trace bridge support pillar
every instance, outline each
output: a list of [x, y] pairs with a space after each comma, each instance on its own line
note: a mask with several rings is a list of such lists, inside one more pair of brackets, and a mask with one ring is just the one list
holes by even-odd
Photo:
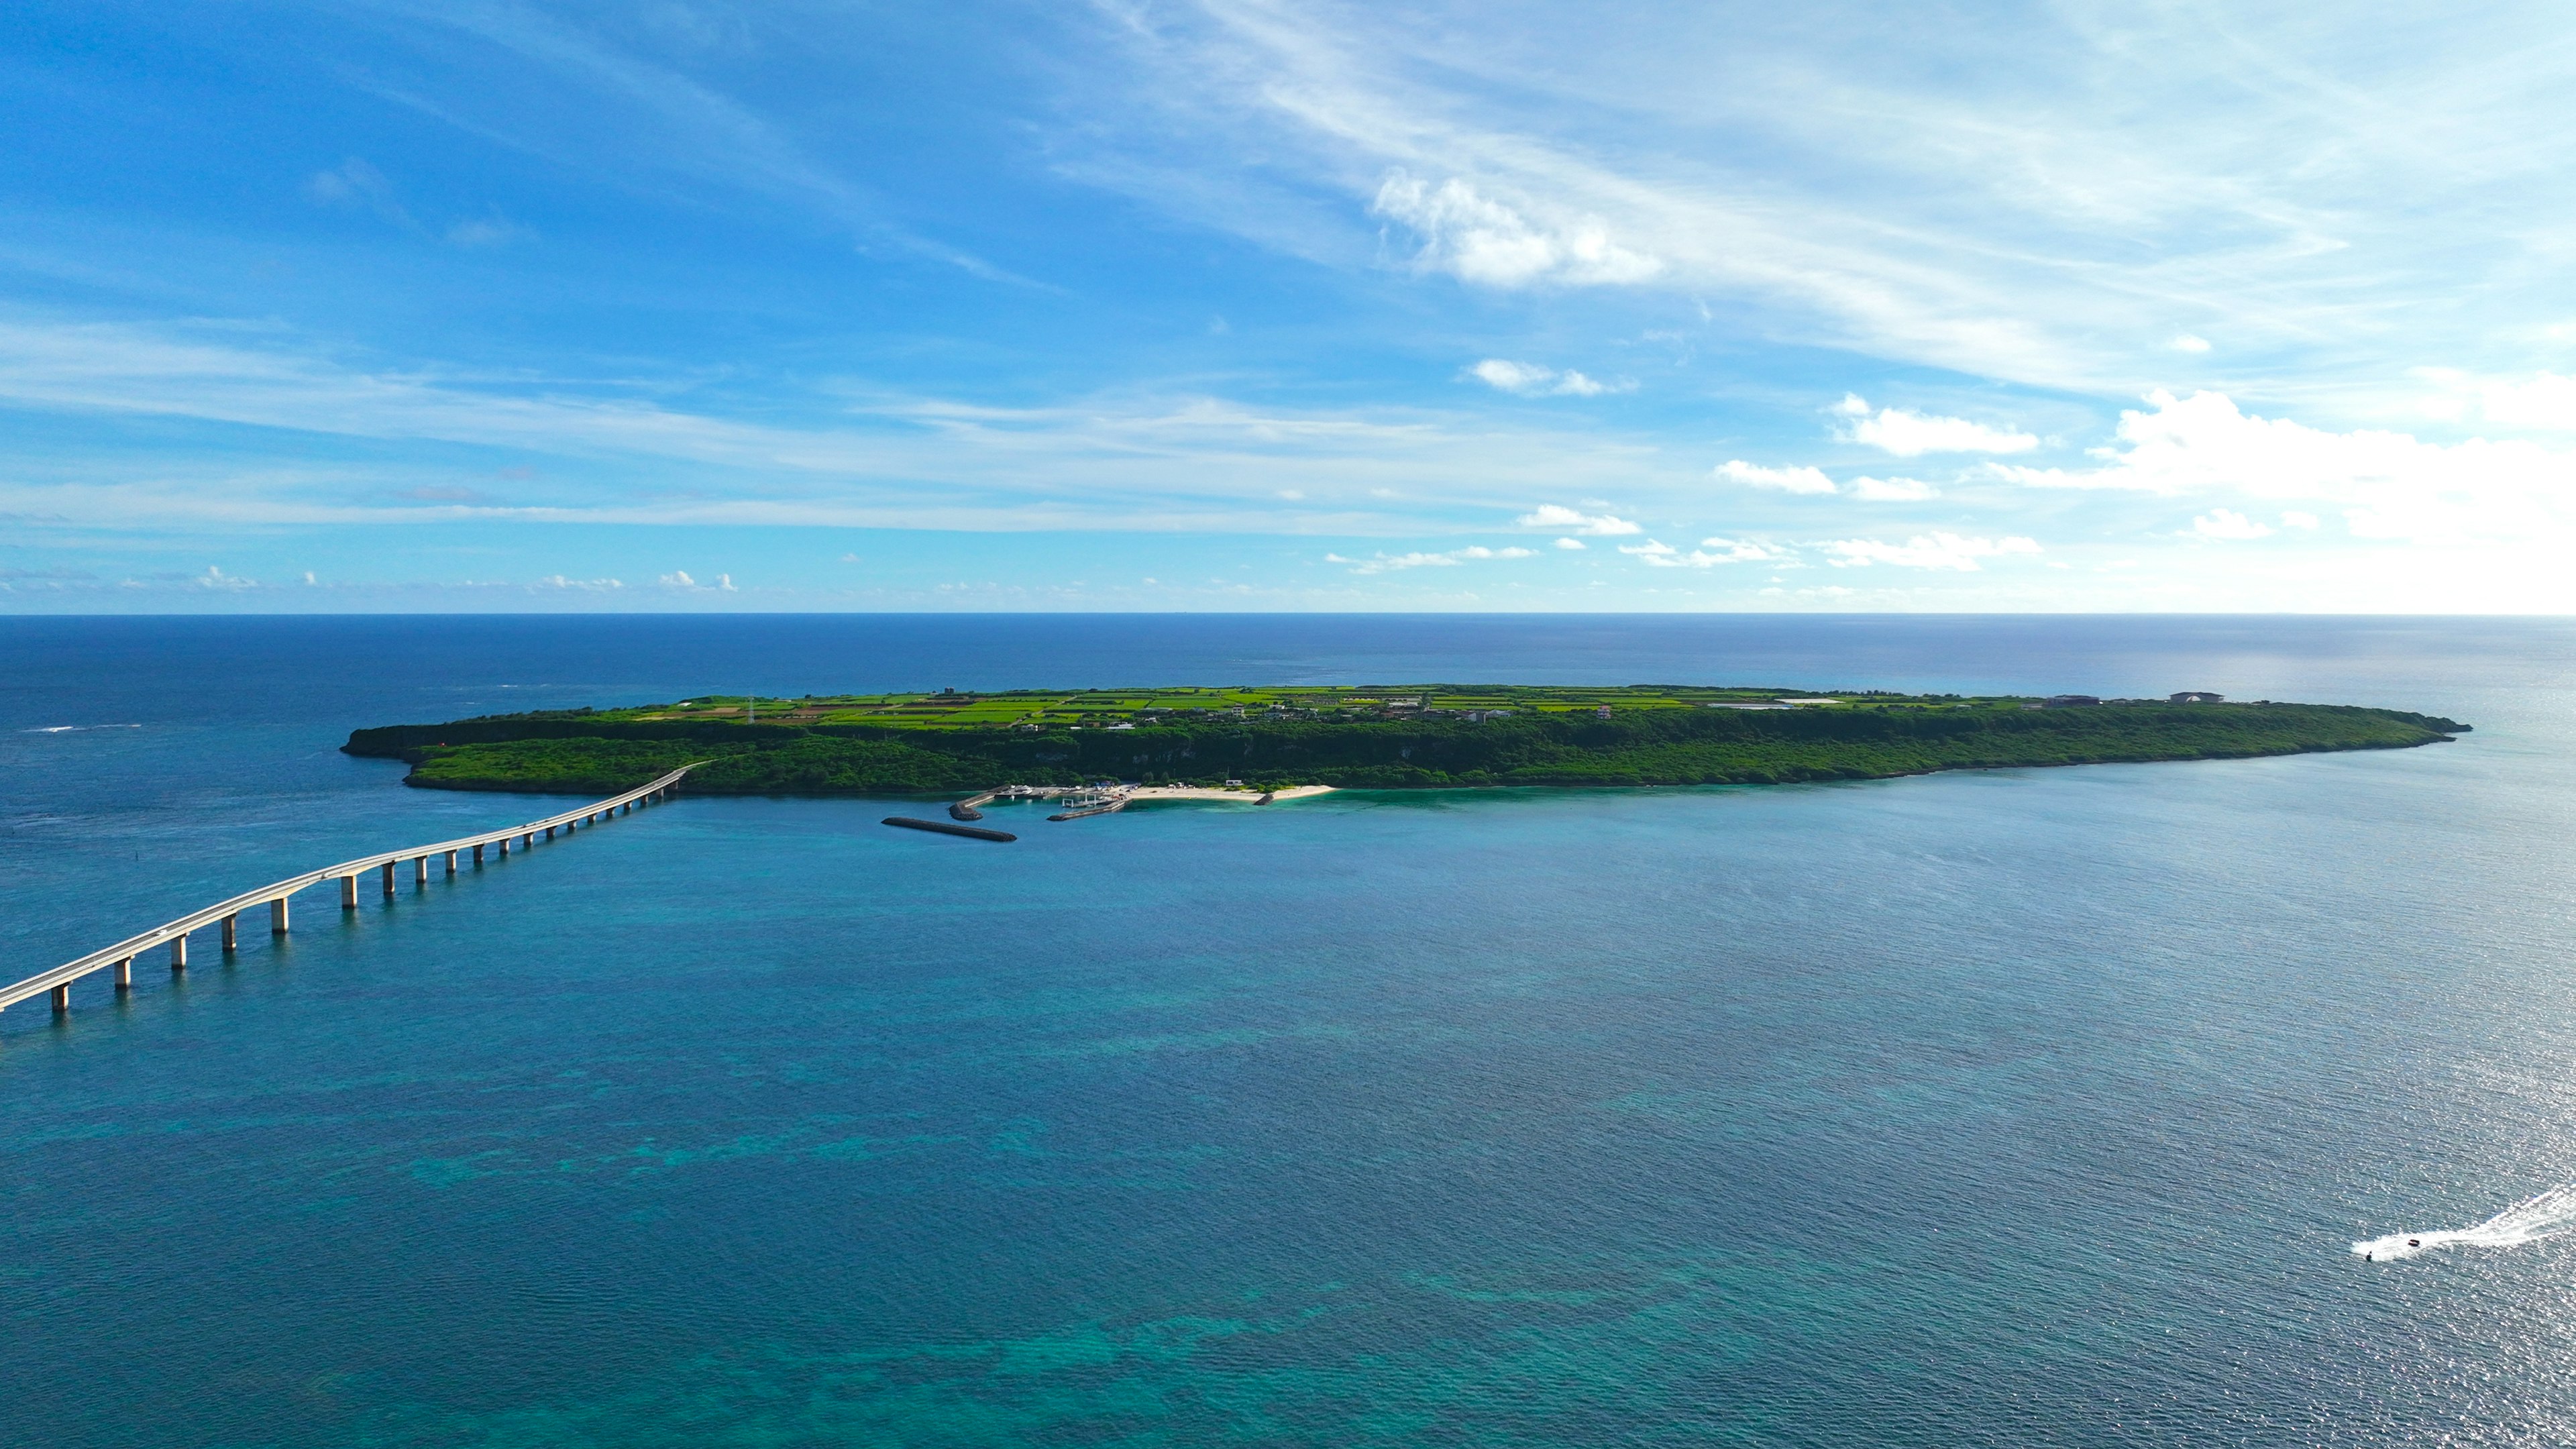
[[450, 850], [444, 854], [444, 862], [445, 874], [451, 876], [456, 875], [458, 868], [458, 851]]
[[386, 860], [380, 868], [382, 888], [382, 894], [390, 899], [396, 892], [395, 875], [395, 862]]
[[115, 968], [114, 985], [119, 993], [130, 991], [132, 986], [132, 958], [128, 957], [118, 962]]
[[429, 874], [429, 858], [426, 854], [415, 859], [415, 885], [425, 887], [428, 882]]
[[289, 904], [287, 898], [281, 897], [270, 902], [271, 912], [271, 931], [273, 936], [282, 936], [289, 933], [290, 923]]
[[524, 835], [520, 839], [520, 848], [524, 851], [532, 849], [535, 842], [533, 833]]
[[499, 854], [505, 858], [511, 853], [511, 840], [505, 836], [499, 843]]
[[472, 847], [472, 862], [479, 867], [484, 863], [484, 847], [481, 843]]
[[50, 1003], [52, 1011], [58, 1014], [66, 1014], [69, 1010], [69, 992], [67, 983], [52, 988], [50, 992]]
[[551, 826], [546, 828], [544, 834], [546, 839], [550, 841], [555, 838], [556, 828]]
[[238, 949], [237, 936], [237, 914], [225, 916], [221, 922], [221, 949], [226, 953], [232, 953]]
[[188, 938], [184, 935], [173, 938], [170, 944], [170, 967], [173, 973], [182, 973], [188, 968]]
[[341, 877], [341, 905], [344, 910], [353, 910], [357, 908], [356, 874]]

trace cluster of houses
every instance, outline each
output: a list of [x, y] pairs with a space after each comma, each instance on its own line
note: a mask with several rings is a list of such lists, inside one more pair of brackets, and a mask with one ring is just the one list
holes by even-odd
[[[2100, 697], [2078, 694], [2063, 694], [2046, 697], [2036, 708], [2059, 708], [2102, 705], [2104, 701]], [[2168, 695], [2167, 702], [2174, 705], [2213, 704], [2224, 702], [2224, 696], [2218, 693], [2202, 691], [2183, 691]], [[2116, 703], [2131, 703], [2144, 701], [2112, 701]]]

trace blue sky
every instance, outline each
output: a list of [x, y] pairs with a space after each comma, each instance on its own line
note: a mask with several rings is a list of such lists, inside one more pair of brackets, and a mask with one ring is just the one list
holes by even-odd
[[2576, 527], [2576, 24], [2550, 6], [1981, 5], [1061, 3], [241, 3], [195, 7], [22, 0], [0, 12], [0, 601], [7, 611], [703, 609], [1747, 609], [2567, 611]]

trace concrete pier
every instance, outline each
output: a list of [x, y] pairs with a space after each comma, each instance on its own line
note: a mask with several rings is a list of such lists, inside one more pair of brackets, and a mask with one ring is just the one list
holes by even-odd
[[166, 945], [173, 975], [186, 971], [188, 934], [201, 927], [218, 926], [225, 954], [238, 951], [238, 917], [242, 911], [267, 903], [272, 938], [285, 938], [290, 930], [290, 900], [296, 893], [327, 881], [338, 880], [343, 910], [357, 910], [359, 876], [370, 870], [378, 871], [384, 895], [394, 896], [396, 866], [410, 860], [416, 886], [426, 888], [430, 855], [441, 855], [451, 876], [462, 852], [469, 850], [480, 866], [486, 845], [498, 844], [505, 856], [514, 840], [526, 851], [542, 833], [550, 841], [560, 829], [568, 837], [577, 827], [592, 826], [667, 796], [694, 764], [621, 795], [542, 820], [435, 844], [415, 846], [326, 867], [249, 891], [33, 976], [0, 987], [0, 1009], [44, 994], [56, 1012], [69, 1012], [69, 983], [94, 971], [109, 970], [119, 994], [132, 990], [132, 964], [142, 953]]

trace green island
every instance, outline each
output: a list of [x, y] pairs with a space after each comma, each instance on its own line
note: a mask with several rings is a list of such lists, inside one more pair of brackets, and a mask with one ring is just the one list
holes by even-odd
[[2469, 727], [2437, 716], [2366, 707], [2221, 700], [2197, 693], [2156, 700], [1952, 696], [1756, 688], [1410, 685], [1342, 688], [1309, 686], [895, 694], [792, 698], [704, 697], [655, 706], [534, 712], [354, 730], [345, 752], [410, 762], [409, 785], [460, 790], [610, 793], [699, 760], [686, 788], [697, 793], [808, 795], [978, 792], [1005, 785], [1064, 786], [1104, 780], [1273, 790], [1312, 785], [1370, 788], [1758, 784], [1881, 778], [1946, 770], [2230, 758], [2409, 747], [2446, 741]]

